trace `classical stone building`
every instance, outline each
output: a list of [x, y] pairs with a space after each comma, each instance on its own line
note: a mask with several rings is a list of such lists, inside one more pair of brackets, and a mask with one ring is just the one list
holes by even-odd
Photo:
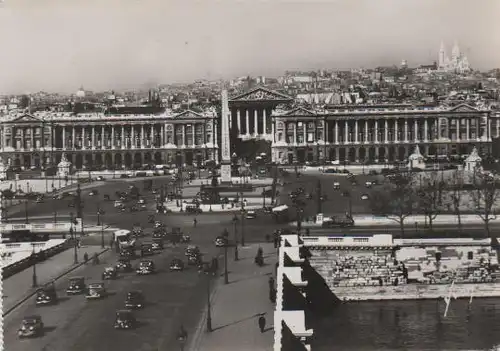
[[475, 145], [482, 155], [491, 154], [492, 138], [498, 138], [500, 134], [499, 116], [486, 108], [479, 108], [462, 104], [454, 107], [423, 107], [408, 105], [342, 105], [319, 109], [307, 109], [303, 107], [287, 109], [277, 105], [272, 116], [273, 122], [274, 138], [272, 144], [272, 161], [283, 164], [336, 161], [342, 163], [389, 163], [406, 160], [418, 144], [424, 157], [437, 158], [462, 158], [470, 153]]
[[130, 168], [137, 165], [152, 164], [200, 165], [209, 160], [218, 161], [218, 121], [216, 111], [212, 109], [201, 113], [189, 110], [179, 113], [168, 111], [156, 115], [106, 114], [97, 113], [87, 114], [58, 113], [48, 112], [6, 117], [0, 123], [1, 158], [5, 163], [15, 167], [30, 168], [40, 168], [46, 165], [58, 165], [64, 152], [76, 169], [89, 168]]

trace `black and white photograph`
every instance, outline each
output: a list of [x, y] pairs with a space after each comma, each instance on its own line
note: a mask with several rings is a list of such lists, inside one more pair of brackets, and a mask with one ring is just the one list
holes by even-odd
[[499, 351], [500, 343], [500, 1], [431, 0], [0, 0], [0, 307], [0, 351]]

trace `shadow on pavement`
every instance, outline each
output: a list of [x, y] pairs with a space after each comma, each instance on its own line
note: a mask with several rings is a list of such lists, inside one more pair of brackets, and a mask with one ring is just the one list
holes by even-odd
[[[265, 315], [265, 313], [257, 313], [257, 314], [241, 319], [224, 325], [213, 328], [213, 331], [216, 331], [227, 327], [241, 323], [255, 318], [261, 316]], [[264, 332], [266, 331], [265, 329]]]
[[265, 276], [269, 276], [273, 274], [270, 272], [266, 272], [268, 273], [263, 273], [252, 276], [239, 279], [234, 280], [232, 281], [230, 280], [228, 284], [234, 284], [240, 282], [249, 280], [254, 279], [260, 278]]

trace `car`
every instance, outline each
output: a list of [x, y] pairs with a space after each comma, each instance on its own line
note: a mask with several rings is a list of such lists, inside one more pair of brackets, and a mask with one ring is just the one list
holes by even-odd
[[116, 270], [119, 271], [125, 272], [129, 272], [133, 270], [130, 260], [125, 258], [120, 258], [115, 266]]
[[98, 181], [105, 181], [105, 178], [103, 176], [99, 176], [95, 179]]
[[139, 207], [138, 207], [134, 205], [132, 206], [131, 206], [129, 210], [131, 211], [129, 212], [137, 212], [139, 211]]
[[228, 243], [228, 239], [222, 236], [218, 236], [215, 240], [214, 242], [216, 247], [223, 247], [227, 245]]
[[36, 199], [36, 203], [43, 203], [44, 201], [43, 196], [38, 196]]
[[153, 239], [162, 239], [167, 236], [167, 234], [165, 230], [159, 229], [155, 229], [152, 236]]
[[132, 311], [130, 310], [120, 310], [116, 312], [116, 316], [114, 326], [115, 329], [122, 329], [120, 330], [132, 329], [136, 327], [137, 325], [137, 321]]
[[333, 185], [333, 189], [335, 190], [339, 190], [340, 188], [340, 183], [338, 182], [334, 182]]
[[37, 290], [36, 299], [36, 305], [39, 306], [48, 305], [57, 303], [58, 299], [54, 284], [50, 283]]
[[120, 259], [128, 259], [128, 260], [136, 258], [136, 254], [134, 249], [130, 247], [126, 247], [128, 248], [122, 248], [120, 251], [119, 255]]
[[184, 262], [181, 260], [177, 258], [176, 258], [172, 260], [170, 264], [170, 270], [173, 271], [182, 271], [184, 268]]
[[141, 257], [147, 256], [154, 255], [154, 252], [152, 243], [145, 243], [141, 245]]
[[367, 188], [371, 188], [372, 186], [372, 182], [371, 181], [367, 181], [366, 183], [365, 181], [365, 187]]
[[188, 256], [200, 254], [200, 250], [198, 246], [193, 245], [189, 245], [185, 250], [185, 256]]
[[162, 250], [164, 247], [164, 243], [163, 238], [153, 238], [152, 242], [152, 246], [153, 250], [158, 251], [158, 250]]
[[106, 267], [103, 273], [102, 274], [102, 279], [105, 280], [112, 280], [117, 279], [117, 269], [114, 267]]
[[363, 194], [362, 196], [361, 194], [361, 200], [369, 200], [369, 196], [367, 194]]
[[124, 206], [123, 202], [120, 200], [116, 200], [114, 203], [114, 207], [116, 208], [120, 208], [120, 207]]
[[44, 332], [44, 324], [40, 315], [33, 315], [31, 316], [27, 316], [22, 319], [21, 325], [18, 331], [18, 335], [20, 338], [31, 337], [35, 337], [42, 336]]
[[255, 211], [247, 211], [246, 214], [245, 218], [248, 219], [254, 219], [258, 216], [257, 215]]
[[76, 277], [71, 277], [69, 280], [69, 285], [67, 289], [66, 288], [66, 293], [69, 295], [75, 295], [84, 293], [86, 289], [85, 278], [80, 276], [74, 276]]
[[136, 224], [135, 223], [132, 229], [132, 234], [137, 237], [143, 236], [144, 232], [142, 227], [140, 225]]
[[144, 307], [145, 298], [142, 292], [138, 290], [134, 290], [127, 293], [125, 301], [125, 308], [130, 309], [139, 309]]
[[155, 221], [154, 226], [154, 228], [160, 228], [164, 226], [164, 225], [163, 223], [159, 221]]
[[94, 196], [98, 195], [98, 191], [94, 189], [95, 190], [91, 190], [88, 195], [90, 196]]
[[139, 275], [147, 275], [155, 273], [155, 265], [153, 261], [151, 260], [141, 260], [136, 270], [136, 273]]
[[104, 283], [92, 283], [94, 284], [89, 284], [86, 296], [85, 296], [87, 300], [99, 299], [103, 298], [107, 296], [107, 292]]
[[137, 204], [142, 205], [142, 204], [146, 204], [146, 203], [145, 199], [142, 198], [138, 200]]
[[193, 266], [200, 266], [198, 265], [202, 264], [202, 255], [200, 254], [194, 254], [187, 256], [188, 261], [188, 265]]

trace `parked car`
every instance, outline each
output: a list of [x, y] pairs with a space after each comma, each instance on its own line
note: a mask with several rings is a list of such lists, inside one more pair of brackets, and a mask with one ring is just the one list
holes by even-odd
[[40, 315], [34, 315], [28, 316], [23, 318], [21, 325], [18, 331], [19, 338], [34, 337], [42, 336], [44, 332], [44, 324]]
[[85, 278], [80, 276], [74, 276], [76, 277], [71, 277], [69, 280], [69, 285], [67, 289], [66, 290], [67, 294], [72, 295], [80, 294], [84, 293], [86, 289]]
[[137, 321], [132, 311], [130, 310], [120, 310], [116, 312], [116, 317], [114, 325], [114, 328], [123, 330], [124, 329], [132, 329], [136, 327], [137, 325]]
[[163, 238], [153, 238], [152, 242], [152, 246], [153, 250], [157, 250], [155, 251], [162, 250], [164, 247], [164, 243]]
[[133, 269], [133, 268], [129, 259], [121, 258], [120, 258], [117, 263], [115, 267], [116, 267], [117, 271], [128, 272], [132, 271]]
[[48, 305], [57, 303], [58, 299], [55, 287], [53, 283], [50, 283], [37, 290], [36, 304], [37, 306]]
[[152, 243], [145, 243], [141, 245], [141, 257], [147, 256], [154, 255], [154, 252]]
[[251, 210], [252, 211], [247, 211], [246, 214], [245, 218], [248, 219], [255, 219], [257, 217], [257, 213], [256, 212]]
[[127, 308], [136, 309], [143, 308], [145, 300], [144, 296], [142, 292], [137, 290], [135, 290], [127, 293], [125, 303], [125, 307]]
[[104, 283], [92, 283], [94, 284], [89, 284], [87, 293], [85, 297], [89, 300], [97, 299], [101, 299], [107, 296], [107, 292]]
[[218, 236], [215, 240], [215, 246], [218, 247], [223, 247], [227, 245], [228, 243], [228, 239], [222, 236]]

